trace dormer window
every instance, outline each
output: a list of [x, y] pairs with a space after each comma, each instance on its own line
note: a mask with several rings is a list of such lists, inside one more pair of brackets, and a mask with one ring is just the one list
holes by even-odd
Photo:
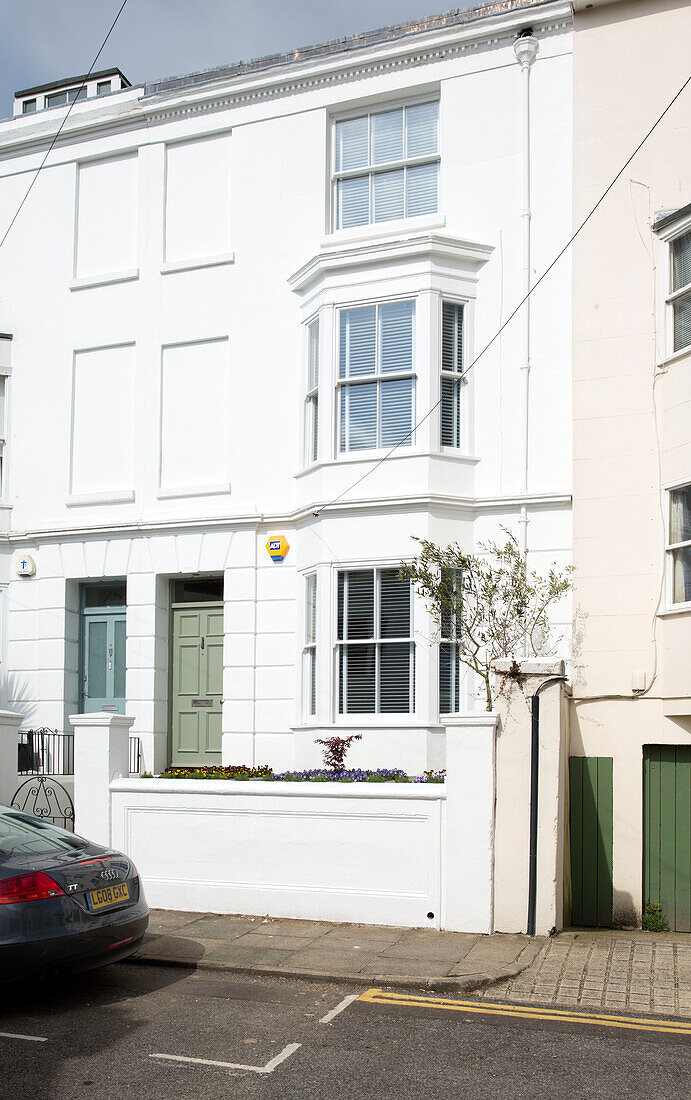
[[52, 108], [64, 105], [86, 98], [86, 86], [69, 89], [46, 95], [45, 100], [45, 104], [46, 108]]
[[24, 101], [22, 105], [22, 113], [26, 114], [35, 113], [37, 106], [35, 98]]

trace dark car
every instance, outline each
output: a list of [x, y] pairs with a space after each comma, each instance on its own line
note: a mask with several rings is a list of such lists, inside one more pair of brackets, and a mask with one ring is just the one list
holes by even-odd
[[0, 982], [57, 969], [83, 970], [113, 963], [133, 953], [140, 946], [148, 924], [149, 911], [135, 866], [124, 854], [91, 842], [58, 827], [8, 807], [0, 806]]

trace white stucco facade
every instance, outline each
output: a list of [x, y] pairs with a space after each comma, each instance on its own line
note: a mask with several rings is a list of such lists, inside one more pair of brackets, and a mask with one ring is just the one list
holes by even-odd
[[[442, 304], [463, 305], [465, 367], [483, 350], [522, 297], [522, 75], [513, 50], [516, 34], [530, 26], [540, 48], [531, 72], [532, 265], [539, 274], [571, 232], [571, 9], [565, 2], [500, 6], [357, 46], [299, 55], [282, 63], [120, 91], [77, 103], [0, 255], [0, 327], [7, 380], [7, 423], [2, 485], [2, 706], [25, 715], [25, 725], [67, 729], [67, 717], [81, 710], [83, 669], [80, 617], [83, 586], [107, 580], [126, 585], [126, 711], [142, 744], [144, 768], [158, 773], [170, 762], [171, 580], [222, 577], [223, 621], [222, 761], [296, 768], [319, 764], [315, 739], [336, 731], [364, 732], [348, 763], [420, 770], [444, 765], [435, 628], [414, 600], [410, 639], [415, 651], [410, 706], [405, 712], [340, 713], [337, 647], [339, 571], [393, 568], [416, 552], [411, 536], [472, 548], [507, 527], [518, 534], [521, 509], [526, 509], [529, 562], [536, 569], [571, 560], [570, 265], [561, 264], [532, 296], [527, 487], [523, 479], [521, 331], [518, 316], [480, 358], [462, 387], [460, 445], [441, 445], [439, 408]], [[342, 118], [423, 102], [439, 102], [439, 191], [435, 212], [336, 230], [331, 164], [336, 122]], [[344, 310], [413, 301], [414, 432], [389, 458], [389, 445], [343, 452], [339, 432], [339, 318]], [[0, 207], [11, 211], [20, 200], [63, 115], [58, 107], [0, 122]], [[307, 454], [308, 326], [319, 319], [318, 433], [316, 459]], [[317, 576], [314, 704], [305, 678], [305, 583]], [[281, 534], [291, 547], [282, 562], [271, 561], [265, 543]], [[464, 683], [459, 711], [483, 709], [471, 685]], [[31, 556], [35, 574], [18, 577], [17, 565]], [[556, 612], [556, 635], [571, 618], [565, 606]]]
[[[659, 221], [691, 203], [691, 138], [688, 88], [655, 129], [574, 246], [574, 590], [575, 632], [571, 751], [574, 756], [613, 758], [613, 896], [615, 922], [639, 923], [645, 902], [642, 891], [644, 854], [643, 760], [648, 746], [691, 746], [691, 603], [674, 593], [670, 545], [671, 493], [691, 482], [689, 346], [674, 348], [671, 294], [671, 241], [683, 232], [683, 218], [659, 230]], [[679, 91], [687, 77], [691, 11], [688, 4], [669, 0], [574, 5], [574, 221], [577, 226], [638, 143]], [[688, 852], [679, 854], [679, 885], [688, 872]], [[673, 789], [665, 811], [674, 818]]]

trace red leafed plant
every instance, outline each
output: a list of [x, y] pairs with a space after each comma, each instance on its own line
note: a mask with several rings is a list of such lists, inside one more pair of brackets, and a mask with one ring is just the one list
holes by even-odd
[[344, 771], [344, 765], [345, 757], [353, 741], [362, 739], [361, 733], [344, 738], [337, 736], [333, 736], [326, 739], [316, 739], [314, 743], [324, 746], [323, 755], [324, 766], [337, 773]]

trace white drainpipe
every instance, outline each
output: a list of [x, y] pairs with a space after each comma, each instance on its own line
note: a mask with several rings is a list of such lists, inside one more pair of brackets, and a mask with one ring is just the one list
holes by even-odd
[[[531, 221], [530, 72], [538, 52], [539, 44], [531, 32], [525, 32], [514, 42], [514, 53], [521, 67], [522, 87], [522, 206], [521, 214], [522, 234], [523, 274], [522, 298], [526, 298], [530, 290], [531, 280]], [[522, 373], [521, 442], [521, 495], [527, 496], [528, 487], [529, 439], [530, 357], [531, 345], [531, 318], [530, 299], [522, 306], [522, 352], [521, 367]], [[528, 546], [527, 528], [528, 522], [527, 505], [524, 501], [521, 507], [520, 521], [522, 553], [526, 555]]]

